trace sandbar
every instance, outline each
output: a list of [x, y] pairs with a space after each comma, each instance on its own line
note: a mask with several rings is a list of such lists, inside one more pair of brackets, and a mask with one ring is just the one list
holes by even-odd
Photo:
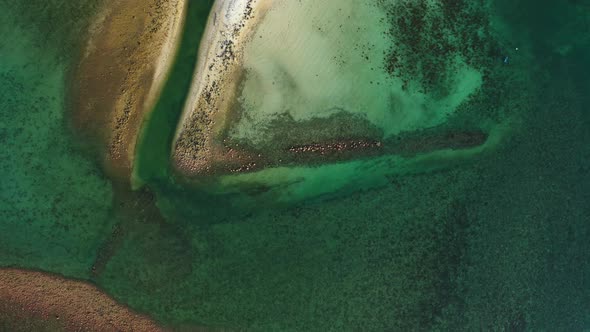
[[91, 26], [85, 46], [78, 63], [74, 70], [70, 96], [72, 112], [72, 123], [74, 132], [91, 143], [109, 176], [125, 180], [129, 179], [133, 165], [135, 146], [142, 124], [153, 108], [166, 81], [167, 75], [173, 65], [181, 37], [188, 3], [186, 0], [129, 0], [125, 1], [107, 2]]
[[53, 329], [64, 331], [135, 331], [147, 332], [154, 331], [167, 331], [154, 321], [146, 316], [140, 314], [117, 302], [96, 287], [86, 282], [63, 278], [57, 275], [36, 271], [23, 270], [3, 267], [0, 271], [0, 310], [5, 319], [14, 320], [14, 322], [2, 322], [2, 324], [14, 324], [13, 328], [17, 331], [26, 330], [26, 323], [32, 328]]

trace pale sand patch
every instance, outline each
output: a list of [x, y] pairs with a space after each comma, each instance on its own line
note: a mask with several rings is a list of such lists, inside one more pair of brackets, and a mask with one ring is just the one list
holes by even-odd
[[[218, 0], [209, 20], [206, 35], [202, 42], [198, 68], [195, 74], [188, 100], [178, 127], [173, 148], [172, 163], [181, 177], [190, 178], [220, 172], [226, 173], [252, 170], [263, 167], [262, 155], [248, 153], [225, 144], [229, 140], [244, 142], [252, 146], [268, 145], [279, 136], [265, 131], [274, 122], [286, 118], [299, 122], [330, 118], [342, 111], [366, 120], [384, 133], [384, 139], [405, 132], [434, 127], [445, 122], [451, 114], [479, 88], [482, 82], [480, 73], [459, 56], [443, 70], [449, 72], [448, 94], [440, 96], [428, 95], [415, 77], [392, 78], [384, 66], [385, 56], [397, 41], [387, 34], [390, 28], [384, 9], [374, 0], [326, 0], [321, 2], [309, 0], [296, 1], [280, 0]], [[441, 8], [434, 3], [427, 10], [435, 15], [442, 15]], [[345, 131], [334, 134], [334, 139], [347, 139], [351, 133]]]
[[[397, 38], [388, 33], [391, 28], [386, 10], [375, 0], [326, 0], [321, 2], [308, 0], [299, 1], [277, 0], [270, 13], [257, 29], [256, 36], [245, 46], [243, 68], [247, 72], [239, 99], [244, 115], [232, 126], [231, 137], [258, 145], [269, 140], [259, 130], [275, 120], [288, 115], [298, 122], [319, 118], [326, 119], [342, 110], [368, 120], [388, 137], [406, 131], [432, 127], [444, 123], [450, 114], [481, 86], [481, 73], [467, 65], [464, 58], [457, 54], [453, 62], [438, 70], [451, 73], [446, 94], [438, 96], [426, 92], [417, 77], [393, 77], [386, 71], [384, 54], [397, 47]], [[425, 7], [425, 15], [432, 17], [444, 14], [436, 1]], [[409, 88], [403, 88], [405, 78]], [[392, 4], [400, 1], [388, 0]]]
[[3, 314], [15, 318], [14, 328], [20, 331], [25, 321], [38, 321], [32, 325], [42, 328], [49, 326], [60, 331], [139, 331], [143, 332], [158, 331], [167, 331], [154, 321], [146, 316], [134, 312], [125, 306], [119, 303], [94, 286], [85, 282], [68, 279], [55, 275], [41, 272], [6, 268], [0, 270], [0, 301]]
[[174, 60], [174, 56], [179, 46], [188, 2], [184, 0], [126, 0], [128, 1], [107, 2], [104, 9], [96, 18], [90, 29], [88, 40], [79, 63], [75, 69], [71, 91], [73, 127], [75, 131], [95, 145], [108, 175], [127, 181], [131, 174], [137, 137], [144, 119], [154, 107]]

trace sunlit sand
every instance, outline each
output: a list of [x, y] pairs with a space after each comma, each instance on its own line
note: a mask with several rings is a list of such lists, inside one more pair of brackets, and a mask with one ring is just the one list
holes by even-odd
[[90, 32], [87, 44], [74, 75], [72, 106], [74, 130], [94, 142], [97, 147], [108, 173], [116, 177], [125, 179], [129, 177], [133, 163], [135, 151], [135, 145], [141, 125], [157, 100], [171, 66], [182, 30], [187, 1], [181, 0], [165, 2], [153, 1], [125, 1], [106, 4], [102, 14], [97, 16]]

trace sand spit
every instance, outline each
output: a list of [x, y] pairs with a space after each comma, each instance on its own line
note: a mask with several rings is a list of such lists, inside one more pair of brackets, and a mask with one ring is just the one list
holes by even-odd
[[165, 83], [167, 74], [171, 68], [182, 32], [187, 5], [187, 0], [126, 0], [128, 1], [107, 2], [104, 9], [92, 25], [87, 44], [79, 63], [75, 69], [73, 83], [71, 89], [72, 111], [72, 121], [75, 132], [92, 142], [97, 149], [108, 175], [127, 180], [131, 173], [136, 140], [145, 116], [152, 110]]
[[94, 286], [84, 282], [66, 279], [59, 276], [41, 272], [6, 268], [0, 270], [0, 317], [11, 317], [15, 322], [0, 322], [0, 326], [10, 326], [13, 331], [27, 330], [27, 326], [35, 329], [39, 328], [48, 330], [67, 331], [166, 331], [149, 318], [134, 312], [125, 306], [117, 302]]
[[199, 61], [192, 85], [189, 98], [185, 107], [174, 142], [172, 157], [174, 168], [183, 176], [208, 175], [214, 172], [216, 167], [232, 168], [255, 167], [254, 157], [226, 147], [223, 142], [216, 139], [226, 126], [227, 111], [235, 101], [237, 89], [242, 73], [242, 59], [244, 55], [241, 48], [245, 41], [251, 38], [256, 28], [272, 5], [273, 0], [217, 0], [210, 15], [206, 31], [200, 46]]

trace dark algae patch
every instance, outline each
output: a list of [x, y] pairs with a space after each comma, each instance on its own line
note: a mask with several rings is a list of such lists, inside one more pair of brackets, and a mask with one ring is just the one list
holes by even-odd
[[[64, 297], [78, 287], [103, 295], [159, 326], [171, 326], [183, 331], [214, 329], [262, 331], [580, 331], [590, 329], [590, 95], [590, 67], [589, 6], [583, 1], [542, 2], [497, 0], [482, 3], [481, 16], [464, 14], [473, 10], [468, 1], [440, 0], [445, 17], [423, 17], [428, 1], [375, 1], [379, 6], [390, 6], [387, 24], [405, 46], [385, 53], [391, 75], [409, 71], [420, 77], [428, 90], [444, 89], [445, 76], [438, 69], [458, 53], [478, 68], [484, 68], [482, 88], [488, 93], [475, 97], [444, 125], [403, 133], [383, 142], [374, 128], [351, 128], [363, 134], [349, 140], [306, 143], [306, 136], [323, 138], [322, 124], [313, 124], [307, 135], [295, 120], [276, 124], [283, 134], [291, 136], [291, 144], [268, 143], [270, 147], [299, 154], [286, 167], [309, 165], [313, 171], [322, 166], [316, 154], [325, 153], [335, 165], [317, 185], [324, 188], [340, 178], [372, 173], [384, 164], [401, 162], [402, 158], [426, 158], [430, 166], [386, 174], [378, 187], [352, 182], [345, 192], [277, 207], [255, 198], [276, 189], [256, 182], [239, 194], [253, 198], [248, 206], [238, 206], [233, 193], [217, 196], [186, 188], [171, 179], [170, 149], [180, 113], [190, 91], [200, 39], [213, 1], [190, 1], [180, 49], [157, 106], [144, 126], [136, 157], [136, 174], [144, 186], [136, 192], [104, 176], [97, 162], [88, 159], [66, 126], [66, 87], [72, 58], [81, 46], [87, 24], [98, 8], [98, 1], [65, 2], [60, 0], [24, 2], [0, 0], [0, 269], [16, 287], [0, 284], [0, 293], [12, 300], [0, 303], [0, 329], [19, 331], [50, 331], [63, 329], [64, 320], [53, 314], [72, 307], [32, 300], [24, 290], [48, 287], [43, 278], [79, 287], [56, 286], [49, 291]], [[343, 161], [356, 158], [358, 149], [366, 152], [362, 160], [372, 159], [374, 151], [402, 157], [361, 164], [350, 173], [341, 166]], [[503, 124], [502, 140], [480, 123], [486, 120]], [[48, 303], [47, 307], [15, 310], [16, 303]], [[478, 31], [482, 19], [486, 16], [497, 31]], [[480, 148], [485, 152], [474, 156], [461, 154], [461, 149]], [[461, 48], [449, 49], [455, 42], [445, 31], [462, 40]], [[39, 277], [36, 284], [19, 277], [24, 273]], [[465, 32], [452, 25], [454, 19], [462, 21]], [[442, 151], [433, 158], [423, 157], [434, 151]], [[326, 126], [330, 134], [339, 128]]]

